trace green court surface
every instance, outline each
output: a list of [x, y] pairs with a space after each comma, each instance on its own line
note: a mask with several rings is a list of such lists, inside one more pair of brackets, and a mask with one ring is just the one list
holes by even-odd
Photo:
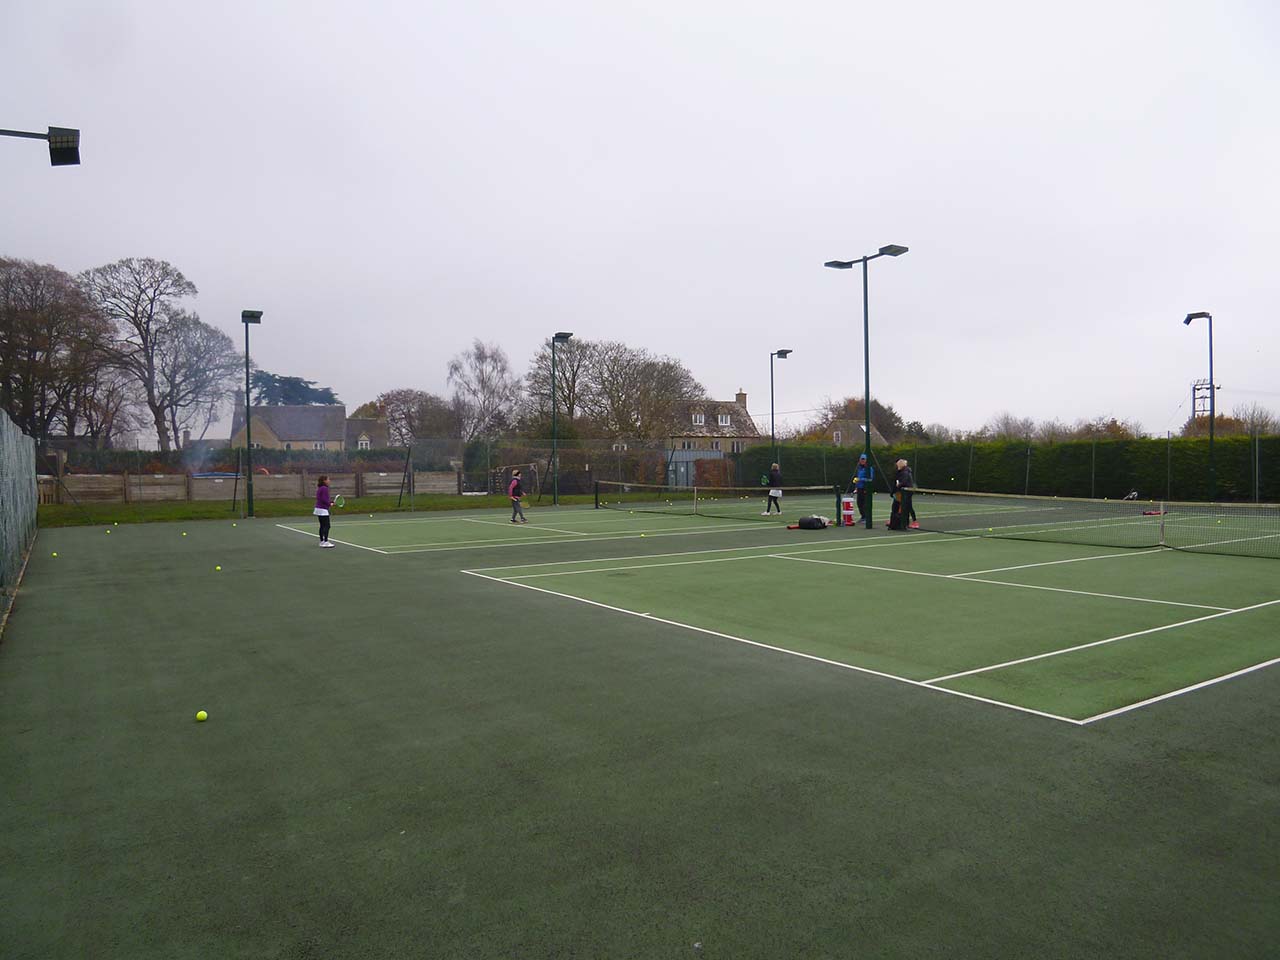
[[528, 525], [511, 526], [505, 512], [334, 518], [335, 550], [318, 550], [311, 518], [42, 530], [0, 652], [1, 957], [1270, 957], [1280, 928], [1277, 749], [1280, 567], [1275, 560], [871, 530], [786, 531], [785, 522], [530, 507]]

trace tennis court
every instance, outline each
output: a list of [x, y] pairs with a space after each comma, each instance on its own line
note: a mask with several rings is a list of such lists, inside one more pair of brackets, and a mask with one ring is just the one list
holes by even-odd
[[[666, 504], [528, 509], [530, 524], [512, 527], [504, 511], [371, 518], [350, 508], [333, 523], [339, 550], [317, 550], [312, 518], [42, 530], [0, 656], [0, 772], [10, 787], [0, 824], [9, 869], [0, 874], [0, 952], [7, 956], [684, 956], [1268, 956], [1277, 928], [1274, 782], [1280, 583], [1275, 560], [1179, 550], [861, 528], [786, 530], [800, 504], [779, 518], [713, 516]], [[956, 515], [919, 503], [921, 526]]]

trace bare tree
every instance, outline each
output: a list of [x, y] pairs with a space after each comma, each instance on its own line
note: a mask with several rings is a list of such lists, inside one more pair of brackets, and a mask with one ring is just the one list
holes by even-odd
[[1030, 418], [1019, 418], [1006, 411], [996, 414], [983, 428], [985, 433], [997, 439], [1026, 439], [1031, 436], [1035, 428], [1035, 422]]
[[[557, 413], [571, 425], [581, 411], [587, 376], [596, 346], [591, 340], [573, 339], [556, 346], [556, 399]], [[550, 389], [552, 361], [551, 342], [548, 338], [534, 357], [524, 380], [525, 389], [523, 414], [527, 420], [539, 421], [551, 418]]]
[[490, 436], [504, 428], [512, 421], [519, 398], [520, 378], [513, 375], [505, 352], [497, 345], [485, 344], [477, 338], [470, 349], [454, 357], [448, 365], [448, 382], [454, 389], [452, 403], [460, 425], [461, 438], [468, 441], [481, 437]]
[[27, 434], [44, 440], [57, 425], [74, 434], [77, 418], [75, 405], [85, 383], [110, 361], [104, 351], [111, 330], [69, 275], [53, 266], [0, 258], [0, 405]]
[[114, 337], [108, 349], [115, 363], [132, 374], [139, 384], [143, 401], [151, 415], [161, 452], [170, 450], [170, 428], [159, 355], [174, 334], [175, 320], [181, 315], [180, 302], [197, 294], [196, 287], [169, 263], [148, 258], [128, 258], [85, 272], [81, 278], [84, 288], [101, 313], [116, 326]]
[[203, 437], [210, 425], [218, 419], [222, 403], [230, 393], [243, 358], [228, 335], [201, 321], [197, 315], [174, 309], [156, 351], [157, 378], [160, 398], [174, 446], [181, 449], [183, 432], [189, 430]]
[[381, 393], [371, 405], [366, 404], [358, 413], [371, 406], [373, 415], [384, 416], [387, 420], [391, 443], [397, 446], [407, 446], [416, 438], [454, 438], [458, 436], [459, 429], [453, 406], [449, 401], [435, 394], [410, 388], [400, 388]]
[[612, 438], [652, 439], [664, 435], [672, 426], [675, 405], [680, 401], [705, 397], [705, 389], [683, 364], [671, 357], [660, 357], [616, 341], [592, 342], [581, 377], [578, 402], [593, 431]]
[[931, 440], [936, 443], [945, 443], [954, 442], [960, 439], [958, 432], [953, 430], [941, 423], [930, 423], [925, 425], [925, 432]]
[[1273, 412], [1256, 402], [1235, 405], [1231, 412], [1231, 417], [1244, 423], [1250, 435], [1274, 435], [1280, 433], [1280, 419]]

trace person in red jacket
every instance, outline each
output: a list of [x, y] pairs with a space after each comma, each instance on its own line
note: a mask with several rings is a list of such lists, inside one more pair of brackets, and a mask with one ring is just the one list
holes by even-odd
[[521, 471], [517, 469], [512, 471], [512, 477], [509, 487], [509, 495], [512, 505], [512, 523], [528, 523], [524, 515], [521, 504], [521, 499], [523, 495], [523, 489], [521, 483]]

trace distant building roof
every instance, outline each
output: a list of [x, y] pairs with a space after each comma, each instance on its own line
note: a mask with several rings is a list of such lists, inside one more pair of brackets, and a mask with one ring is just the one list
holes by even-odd
[[345, 439], [345, 448], [349, 450], [358, 449], [358, 442], [362, 435], [368, 438], [371, 448], [378, 449], [383, 449], [391, 446], [387, 421], [370, 418], [348, 418], [346, 422]]
[[[861, 449], [865, 447], [864, 436], [864, 422], [845, 419], [838, 419], [831, 422], [827, 431], [827, 439], [831, 440], [837, 447], [851, 447], [855, 449]], [[872, 424], [871, 432], [872, 436], [872, 446], [886, 446], [887, 442], [876, 426]]]
[[[252, 406], [253, 417], [265, 423], [279, 441], [343, 441], [345, 437], [346, 412], [345, 405], [334, 405]], [[243, 407], [237, 406], [234, 412], [231, 433], [233, 438], [244, 426]]]
[[[739, 394], [744, 402], [703, 399], [678, 401], [673, 406], [673, 420], [669, 436], [676, 437], [751, 438], [759, 438], [759, 433], [746, 407], [744, 394]], [[702, 423], [696, 425], [693, 418], [698, 414], [702, 414]], [[721, 415], [727, 415], [729, 421], [726, 425], [720, 422]]]

